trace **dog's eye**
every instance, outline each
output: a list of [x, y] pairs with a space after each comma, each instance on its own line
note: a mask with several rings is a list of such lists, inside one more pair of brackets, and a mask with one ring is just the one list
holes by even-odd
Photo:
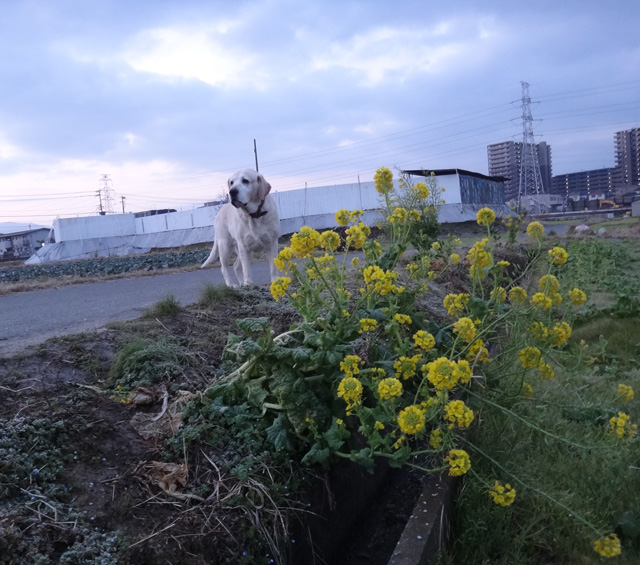
[[242, 183], [246, 185], [247, 184], [249, 184], [249, 180], [245, 178], [243, 178], [242, 181]]

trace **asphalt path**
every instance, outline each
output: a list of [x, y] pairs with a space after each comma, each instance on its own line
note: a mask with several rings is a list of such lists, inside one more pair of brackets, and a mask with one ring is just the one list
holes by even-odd
[[[98, 329], [109, 322], [136, 319], [150, 306], [172, 294], [183, 306], [197, 302], [204, 287], [208, 284], [224, 285], [220, 267], [201, 270], [172, 274], [145, 276], [42, 290], [0, 296], [0, 357], [15, 355], [26, 348], [41, 343], [49, 338]], [[255, 283], [260, 285], [270, 283], [269, 265], [265, 262], [252, 265], [252, 272]]]

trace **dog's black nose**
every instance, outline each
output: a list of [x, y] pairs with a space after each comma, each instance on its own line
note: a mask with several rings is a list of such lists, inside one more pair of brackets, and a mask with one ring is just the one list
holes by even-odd
[[232, 188], [229, 192], [231, 199], [233, 200], [237, 199], [238, 193], [239, 192], [237, 188]]

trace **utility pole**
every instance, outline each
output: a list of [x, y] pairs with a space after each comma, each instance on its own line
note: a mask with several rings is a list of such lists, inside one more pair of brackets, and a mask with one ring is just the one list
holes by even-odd
[[126, 198], [125, 196], [121, 196], [122, 209], [122, 213], [125, 214], [125, 202]]
[[[531, 110], [531, 100], [529, 94], [529, 83], [521, 81], [522, 89], [522, 113], [523, 135], [522, 141], [518, 199], [517, 208], [519, 213], [521, 212], [522, 202], [528, 195], [539, 195], [545, 192], [543, 188], [535, 138], [533, 132], [533, 120]], [[540, 201], [537, 206], [540, 207]]]
[[254, 151], [255, 159], [256, 171], [259, 172], [258, 162], [258, 158], [257, 149], [256, 139], [254, 137]]

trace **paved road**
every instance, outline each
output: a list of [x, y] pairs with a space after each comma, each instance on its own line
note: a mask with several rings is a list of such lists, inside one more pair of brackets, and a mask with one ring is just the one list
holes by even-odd
[[[189, 272], [123, 279], [0, 296], [0, 357], [14, 355], [28, 346], [38, 344], [52, 337], [71, 334], [99, 328], [109, 322], [138, 318], [146, 309], [172, 293], [183, 306], [197, 301], [204, 286], [208, 283], [224, 284], [219, 267]], [[268, 284], [270, 277], [267, 262], [253, 265], [253, 278], [257, 284]]]

